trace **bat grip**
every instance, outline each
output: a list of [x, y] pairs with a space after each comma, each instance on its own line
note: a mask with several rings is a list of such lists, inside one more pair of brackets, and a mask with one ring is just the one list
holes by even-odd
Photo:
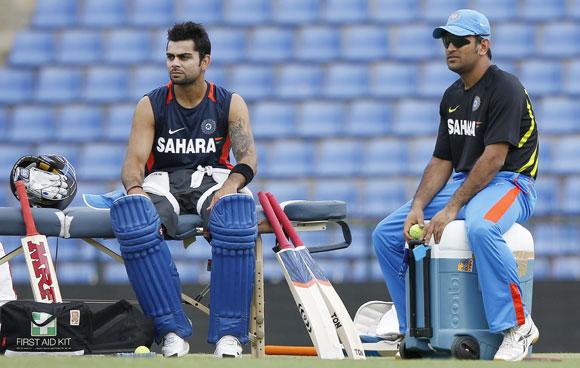
[[280, 249], [291, 248], [284, 234], [284, 232], [275, 214], [269, 201], [263, 191], [258, 193], [259, 200], [262, 206], [264, 213], [274, 232], [278, 241]]
[[34, 235], [39, 235], [37, 230], [33, 219], [31, 210], [25, 186], [24, 182], [18, 179], [15, 184], [18, 196], [20, 202], [21, 210], [26, 230], [27, 236]]
[[304, 246], [304, 244], [295, 230], [287, 216], [276, 199], [273, 194], [268, 192], [266, 195], [278, 219], [282, 224], [283, 228], [288, 236], [289, 236], [293, 244], [297, 247]]

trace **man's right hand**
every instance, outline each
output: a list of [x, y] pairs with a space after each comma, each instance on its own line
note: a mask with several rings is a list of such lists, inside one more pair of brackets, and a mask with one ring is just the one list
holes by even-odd
[[413, 240], [409, 233], [410, 228], [415, 224], [419, 224], [420, 226], [424, 226], [424, 214], [422, 209], [412, 207], [404, 223], [403, 233], [404, 237], [407, 242]]

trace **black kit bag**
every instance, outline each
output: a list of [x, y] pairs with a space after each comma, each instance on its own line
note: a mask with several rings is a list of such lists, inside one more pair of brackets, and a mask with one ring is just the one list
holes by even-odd
[[93, 329], [92, 311], [82, 302], [55, 303], [43, 303], [31, 301], [20, 301], [16, 300], [4, 304], [0, 311], [0, 352], [9, 355], [39, 353], [70, 355], [82, 355], [90, 352], [90, 341]]
[[152, 319], [144, 315], [142, 311], [125, 300], [120, 301], [101, 310], [93, 313], [94, 321], [94, 325], [93, 336], [90, 347], [93, 354], [110, 354], [122, 352], [133, 352], [135, 348], [142, 345], [150, 348], [154, 340], [154, 324]]

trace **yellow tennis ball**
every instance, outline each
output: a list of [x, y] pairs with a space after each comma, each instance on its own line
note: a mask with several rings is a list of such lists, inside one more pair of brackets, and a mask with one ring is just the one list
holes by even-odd
[[149, 348], [145, 346], [139, 346], [135, 349], [134, 353], [139, 354], [145, 354], [150, 352]]
[[413, 224], [409, 230], [409, 234], [413, 240], [418, 240], [422, 239], [423, 235], [423, 228], [418, 224]]

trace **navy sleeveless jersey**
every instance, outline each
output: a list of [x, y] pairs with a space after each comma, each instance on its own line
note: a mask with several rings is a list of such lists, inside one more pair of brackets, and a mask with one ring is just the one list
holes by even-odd
[[183, 108], [177, 101], [174, 94], [172, 81], [167, 84], [152, 91], [147, 94], [153, 108], [155, 123], [155, 135], [152, 150], [146, 165], [145, 174], [157, 171], [164, 171], [171, 172], [182, 169], [196, 169], [198, 165], [232, 169], [229, 159], [230, 143], [228, 132], [228, 118], [232, 92], [207, 81], [207, 93], [201, 102], [193, 108]]

